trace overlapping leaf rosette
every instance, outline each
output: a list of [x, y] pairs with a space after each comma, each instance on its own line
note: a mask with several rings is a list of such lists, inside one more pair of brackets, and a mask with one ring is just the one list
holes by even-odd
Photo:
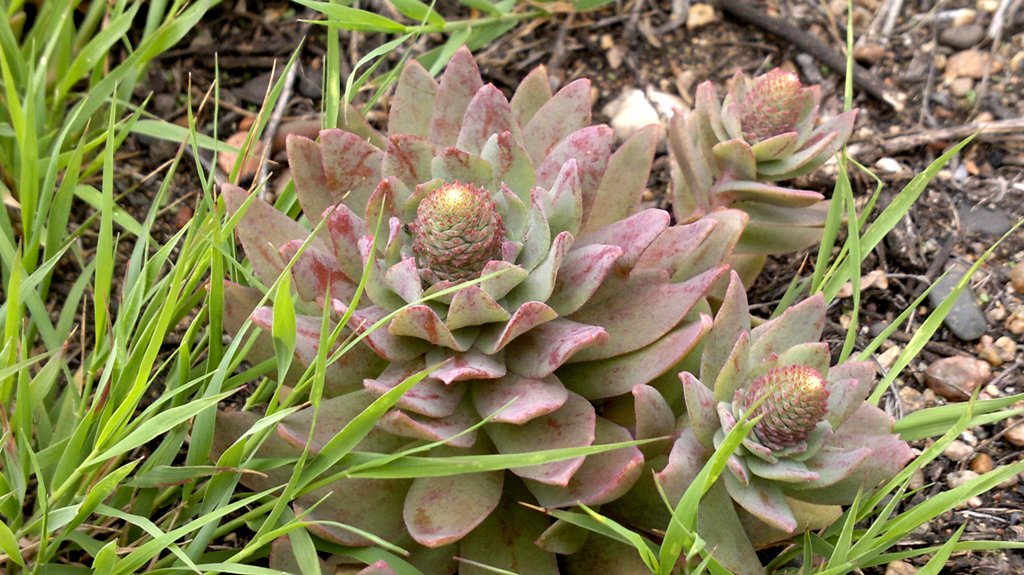
[[[701, 502], [698, 529], [717, 560], [740, 575], [764, 573], [753, 549], [831, 524], [841, 513], [839, 506], [852, 503], [859, 489], [867, 492], [897, 474], [914, 453], [892, 430], [893, 420], [888, 414], [864, 400], [873, 388], [874, 368], [870, 363], [849, 361], [832, 367], [828, 343], [819, 341], [825, 321], [824, 300], [819, 294], [791, 307], [777, 318], [752, 328], [745, 292], [737, 274], [733, 273], [725, 298], [716, 315], [714, 325], [705, 338], [697, 377], [686, 371], [680, 373], [686, 412], [665, 465], [654, 474], [672, 500], [676, 502], [713, 452], [744, 415], [760, 418], [730, 459], [719, 480]], [[620, 501], [616, 509], [640, 523], [665, 521], [657, 504], [637, 493], [631, 501]]]
[[[668, 373], [693, 350], [712, 322], [704, 295], [723, 274], [725, 259], [737, 240], [746, 216], [729, 210], [687, 225], [669, 227], [669, 213], [638, 208], [653, 157], [658, 127], [642, 130], [613, 153], [611, 129], [591, 125], [589, 82], [575, 81], [553, 95], [542, 67], [526, 77], [510, 101], [491, 85], [484, 85], [470, 53], [459, 50], [438, 83], [415, 62], [404, 68], [393, 102], [387, 134], [322, 131], [318, 142], [292, 136], [287, 146], [297, 196], [310, 225], [323, 221], [324, 235], [309, 238], [310, 231], [239, 188], [225, 185], [224, 196], [231, 212], [250, 202], [236, 230], [257, 275], [268, 286], [298, 253], [291, 276], [307, 314], [298, 316], [297, 357], [306, 366], [315, 358], [324, 306], [335, 321], [350, 312], [349, 328], [365, 337], [364, 343], [329, 367], [326, 399], [314, 432], [313, 453], [374, 399], [428, 366], [442, 365], [410, 390], [356, 449], [386, 454], [415, 442], [446, 441], [432, 455], [514, 453], [630, 441], [634, 432], [598, 414], [592, 402], [626, 393]], [[516, 505], [527, 499], [546, 507], [602, 504], [623, 495], [639, 477], [644, 461], [640, 449], [626, 448], [596, 455], [502, 471], [403, 480], [343, 479], [298, 501], [300, 508], [331, 492], [312, 517], [352, 525], [395, 543], [421, 546], [431, 573], [450, 572], [452, 556], [526, 573], [557, 573], [554, 555], [532, 544], [549, 525], [544, 516]], [[286, 418], [263, 450], [264, 457], [299, 453], [309, 433], [312, 415], [307, 410]], [[270, 332], [274, 310], [254, 307], [259, 291], [228, 284], [229, 323], [236, 328], [247, 316]], [[223, 413], [217, 423], [227, 441], [244, 433], [258, 418], [247, 412]], [[358, 533], [319, 525], [318, 533], [346, 546], [371, 544]], [[283, 476], [243, 477], [254, 489], [283, 480]], [[363, 273], [370, 275], [362, 300], [352, 301]]]
[[804, 86], [795, 73], [774, 69], [753, 79], [738, 71], [724, 100], [720, 100], [714, 85], [708, 81], [698, 87], [693, 111], [673, 116], [669, 134], [673, 158], [673, 210], [678, 221], [689, 222], [724, 206], [742, 210], [751, 217], [732, 262], [748, 285], [762, 267], [766, 256], [789, 253], [811, 247], [820, 240], [829, 205], [820, 193], [781, 186], [777, 182], [809, 173], [834, 155], [851, 136], [857, 110], [846, 112], [818, 125], [818, 113], [822, 94], [819, 86]]

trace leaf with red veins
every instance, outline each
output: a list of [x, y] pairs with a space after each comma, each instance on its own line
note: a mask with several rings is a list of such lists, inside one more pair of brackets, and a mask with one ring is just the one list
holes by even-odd
[[[679, 325], [728, 267], [722, 265], [685, 282], [647, 285], [639, 287], [591, 306], [586, 306], [571, 316], [572, 320], [603, 327], [609, 334], [608, 342], [581, 351], [570, 359], [571, 362], [589, 361], [614, 357], [640, 349], [654, 342]], [[643, 305], [635, 304], [644, 301]]]
[[743, 485], [730, 473], [723, 473], [721, 477], [732, 499], [743, 508], [756, 517], [770, 526], [785, 532], [791, 534], [797, 529], [798, 523], [789, 506], [781, 489], [776, 483], [751, 475], [749, 484]]
[[388, 133], [393, 135], [398, 134], [409, 134], [424, 138], [429, 135], [434, 104], [438, 88], [437, 83], [430, 74], [418, 61], [410, 60], [403, 67], [391, 105], [388, 121]]
[[[389, 313], [378, 305], [354, 310], [347, 326], [357, 333], [368, 332], [364, 340], [371, 349], [381, 357], [389, 361], [408, 361], [423, 354], [430, 348], [430, 344], [420, 339], [397, 336], [390, 333], [383, 326], [377, 329], [369, 330], [373, 325]], [[346, 304], [338, 300], [332, 300], [333, 311], [336, 317], [340, 319], [348, 309]]]
[[[454, 413], [462, 399], [465, 389], [465, 385], [448, 385], [429, 376], [415, 385], [398, 400], [397, 407], [418, 414], [430, 417], [444, 417]], [[425, 362], [421, 357], [405, 363], [392, 363], [376, 379], [366, 379], [362, 382], [367, 391], [376, 396], [381, 396], [425, 368]]]
[[364, 547], [374, 545], [370, 540], [348, 530], [329, 524], [335, 522], [358, 528], [390, 541], [399, 540], [407, 535], [402, 518], [402, 508], [405, 496], [411, 484], [411, 480], [343, 478], [301, 496], [293, 503], [297, 515], [313, 507], [305, 517], [313, 522], [307, 527], [310, 531], [323, 538], [341, 545]]
[[669, 404], [658, 390], [648, 385], [638, 384], [632, 388], [631, 392], [633, 396], [635, 416], [635, 430], [634, 434], [636, 439], [649, 439], [672, 436], [675, 432], [675, 416]]
[[436, 151], [435, 146], [429, 141], [423, 138], [406, 134], [399, 133], [390, 136], [382, 162], [382, 175], [395, 177], [411, 188], [432, 178], [431, 171], [431, 164]]
[[556, 179], [547, 192], [542, 194], [539, 204], [545, 211], [551, 232], [556, 235], [561, 232], [566, 231], [575, 236], [579, 235], [582, 223], [582, 195], [579, 164], [575, 159], [570, 159], [562, 167]]
[[417, 542], [428, 547], [437, 547], [459, 541], [486, 519], [501, 499], [504, 475], [503, 471], [488, 472], [456, 475], [445, 477], [424, 477], [415, 479], [405, 499], [403, 517], [410, 534]]
[[608, 332], [602, 327], [585, 324], [563, 318], [559, 318], [535, 327], [515, 340], [514, 344], [506, 348], [507, 353], [506, 362], [511, 372], [526, 377], [540, 379], [552, 373], [573, 356], [587, 347], [599, 345], [607, 341], [609, 337]]
[[458, 351], [466, 351], [472, 343], [474, 338], [462, 333], [455, 335], [445, 324], [433, 309], [423, 304], [405, 307], [397, 311], [388, 326], [388, 331], [391, 335], [412, 337], [423, 340], [437, 346], [442, 346]]
[[750, 356], [756, 358], [766, 358], [773, 354], [779, 354], [799, 344], [819, 341], [825, 322], [825, 304], [823, 296], [817, 294], [789, 308], [778, 317], [755, 328], [751, 332]]
[[480, 89], [469, 103], [457, 141], [456, 146], [461, 149], [474, 154], [480, 154], [491, 135], [509, 132], [516, 141], [522, 141], [522, 134], [513, 114], [511, 106], [500, 90], [491, 84], [487, 84]]
[[607, 398], [627, 393], [637, 385], [649, 383], [669, 371], [693, 350], [710, 327], [710, 317], [701, 314], [699, 321], [690, 322], [672, 331], [653, 343], [637, 351], [606, 359], [579, 363], [569, 363], [561, 367], [558, 372], [560, 378], [571, 390], [591, 400]]
[[468, 403], [465, 399], [450, 416], [434, 418], [412, 414], [399, 410], [392, 410], [387, 413], [378, 421], [377, 425], [380, 429], [398, 436], [433, 441], [446, 441], [447, 445], [464, 448], [471, 447], [475, 443], [477, 432], [473, 430], [455, 437], [458, 434], [466, 431], [480, 420], [475, 411]]
[[462, 47], [456, 51], [442, 75], [434, 104], [430, 128], [430, 140], [441, 146], [450, 146], [455, 144], [469, 104], [472, 99], [483, 85], [477, 65], [468, 49]]
[[446, 319], [449, 329], [455, 330], [461, 328], [499, 322], [507, 322], [511, 316], [495, 299], [477, 285], [472, 285], [464, 287], [455, 293], [449, 306]]
[[691, 428], [684, 428], [670, 451], [668, 461], [664, 468], [655, 474], [655, 478], [662, 487], [669, 502], [674, 506], [679, 502], [685, 491], [691, 484], [705, 464], [711, 452], [706, 449], [696, 437]]
[[335, 197], [328, 183], [323, 164], [323, 158], [320, 147], [317, 143], [310, 139], [296, 134], [289, 134], [286, 139], [286, 147], [290, 171], [296, 190], [296, 196], [305, 214], [309, 215], [311, 220], [315, 220], [329, 207], [339, 202], [340, 198]]
[[434, 157], [431, 164], [431, 177], [450, 182], [460, 182], [466, 184], [471, 184], [489, 190], [497, 189], [497, 183], [490, 164], [480, 156], [466, 152], [455, 147], [448, 147]]
[[541, 302], [531, 301], [523, 304], [515, 311], [506, 324], [500, 325], [486, 326], [482, 331], [475, 344], [476, 347], [486, 353], [496, 353], [501, 350], [516, 338], [542, 324], [556, 319], [560, 316], [549, 306]]
[[396, 571], [390, 567], [385, 560], [378, 560], [359, 571], [356, 575], [396, 575]]
[[[535, 495], [541, 506], [548, 508], [566, 507], [578, 504], [591, 505], [599, 505], [617, 499], [630, 489], [639, 477], [644, 461], [643, 455], [637, 447], [631, 446], [588, 456], [583, 464], [564, 487], [526, 481], [527, 488]], [[630, 441], [633, 439], [627, 430], [599, 416], [596, 420], [594, 445], [599, 445]]]
[[575, 159], [579, 164], [582, 199], [582, 211], [585, 228], [602, 177], [606, 170], [614, 139], [612, 129], [603, 125], [585, 127], [571, 134], [556, 146], [551, 152], [538, 166], [537, 172], [538, 176], [537, 185], [542, 188], [550, 188], [555, 181], [563, 165], [571, 159]]
[[[272, 285], [284, 268], [285, 264], [279, 252], [280, 247], [293, 240], [306, 240], [309, 236], [309, 230], [257, 197], [253, 197], [244, 215], [238, 223], [235, 230], [252, 265], [257, 277], [266, 285]], [[249, 192], [237, 186], [225, 184], [221, 189], [229, 213], [235, 214], [250, 197]], [[321, 238], [313, 238], [312, 245], [327, 252], [329, 248]]]
[[[328, 129], [320, 132], [320, 145], [326, 181], [335, 203], [342, 202], [355, 210], [362, 210], [381, 177], [380, 169], [384, 152], [358, 135], [340, 130]], [[316, 218], [307, 213], [307, 217], [313, 222]]]
[[590, 82], [586, 78], [570, 82], [538, 108], [524, 128], [524, 140], [534, 164], [538, 164], [550, 154], [556, 146], [571, 134], [590, 125], [591, 117]]
[[463, 353], [453, 352], [447, 349], [436, 348], [429, 351], [426, 356], [427, 363], [431, 365], [444, 363], [432, 372], [431, 377], [449, 384], [459, 381], [474, 380], [489, 380], [501, 378], [506, 375], [506, 368], [501, 354], [496, 355], [483, 353], [476, 349], [471, 349]]
[[[308, 245], [292, 268], [293, 283], [301, 299], [308, 301], [315, 301], [328, 295], [332, 297], [347, 301], [351, 300], [355, 293], [357, 287], [342, 270], [335, 259], [330, 254]], [[291, 261], [304, 242], [298, 240], [293, 240], [283, 245], [280, 251], [284, 261]]]
[[636, 212], [641, 203], [642, 198], [650, 173], [658, 141], [664, 130], [659, 124], [653, 124], [640, 129], [621, 145], [610, 158], [594, 200], [586, 230], [594, 230], [627, 217]]
[[520, 267], [507, 261], [491, 260], [485, 264], [480, 276], [484, 278], [492, 274], [496, 274], [491, 277], [484, 279], [477, 285], [494, 299], [499, 300], [503, 298], [520, 283], [528, 278], [528, 272]]
[[423, 297], [422, 281], [415, 258], [409, 257], [403, 257], [401, 261], [388, 269], [384, 274], [384, 283], [406, 303], [416, 302]]
[[358, 246], [360, 240], [369, 234], [364, 220], [344, 204], [339, 204], [329, 213], [326, 225], [333, 247], [333, 253], [340, 268], [351, 279], [361, 278], [363, 271], [363, 257]]
[[670, 216], [667, 211], [656, 209], [648, 209], [580, 237], [576, 243], [576, 248], [597, 244], [617, 246], [621, 248], [623, 253], [618, 262], [620, 266], [626, 269], [631, 269], [636, 266], [644, 253], [659, 237], [663, 233], [667, 232], [670, 221]]
[[[491, 423], [484, 428], [497, 449], [501, 454], [519, 454], [552, 449], [590, 446], [595, 438], [596, 415], [592, 404], [578, 395], [570, 393], [565, 403], [558, 409], [548, 414], [537, 417], [521, 425], [498, 423]], [[583, 456], [567, 460], [514, 468], [510, 471], [521, 477], [547, 484], [565, 486], [584, 462]]]
[[530, 198], [530, 192], [536, 183], [536, 174], [534, 166], [521, 142], [517, 141], [510, 132], [505, 132], [491, 135], [480, 152], [481, 157], [490, 163], [495, 179], [503, 183], [523, 202], [528, 202]]
[[552, 91], [547, 71], [545, 66], [541, 65], [534, 68], [519, 84], [510, 102], [515, 118], [520, 125], [527, 125], [541, 107], [552, 98]]
[[553, 292], [558, 272], [566, 255], [571, 248], [574, 238], [569, 232], [562, 232], [553, 238], [547, 256], [534, 268], [530, 272], [528, 278], [509, 293], [506, 299], [506, 305], [515, 307], [529, 301], [547, 301]]
[[571, 249], [565, 257], [559, 269], [553, 291], [546, 302], [562, 316], [572, 314], [585, 304], [602, 284], [623, 253], [622, 249], [617, 246], [594, 244], [579, 248]]
[[564, 385], [553, 374], [541, 379], [529, 379], [512, 374], [508, 374], [496, 380], [475, 385], [472, 390], [472, 401], [478, 413], [483, 417], [499, 412], [490, 420], [495, 423], [507, 423], [521, 425], [537, 417], [548, 414], [560, 408], [567, 400], [569, 395]]

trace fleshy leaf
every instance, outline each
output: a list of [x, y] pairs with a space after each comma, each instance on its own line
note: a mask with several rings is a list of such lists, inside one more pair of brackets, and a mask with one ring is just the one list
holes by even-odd
[[454, 294], [448, 310], [447, 321], [448, 328], [454, 330], [464, 327], [481, 325], [496, 322], [506, 322], [511, 318], [510, 314], [489, 295], [477, 285], [465, 286]]
[[321, 522], [338, 522], [365, 530], [387, 540], [393, 541], [404, 537], [406, 531], [401, 516], [403, 502], [411, 480], [387, 480], [352, 478], [343, 478], [302, 496], [294, 504], [296, 513], [300, 514], [329, 493], [328, 497], [314, 509], [309, 512], [308, 518], [314, 521], [307, 528], [316, 535], [342, 545], [359, 546], [368, 546], [372, 544], [369, 540], [344, 529]]
[[363, 275], [363, 258], [358, 246], [360, 240], [369, 234], [365, 223], [360, 216], [343, 204], [339, 204], [328, 216], [326, 226], [332, 242], [333, 252], [340, 268], [348, 277], [356, 281]]
[[611, 245], [620, 247], [623, 251], [618, 263], [626, 269], [631, 269], [636, 265], [644, 253], [659, 237], [662, 233], [666, 233], [670, 220], [669, 214], [663, 210], [649, 209], [638, 213], [580, 237], [575, 245], [577, 249], [582, 247], [596, 244], [603, 245]]
[[738, 504], [762, 521], [773, 527], [792, 534], [798, 525], [790, 509], [780, 488], [772, 482], [760, 479], [756, 476], [750, 476], [750, 483], [744, 486], [731, 473], [723, 473], [722, 477], [731, 497]]
[[551, 87], [545, 66], [541, 65], [534, 68], [519, 84], [510, 102], [516, 121], [521, 125], [527, 125], [540, 108], [552, 97]]
[[482, 417], [486, 417], [504, 407], [491, 421], [497, 423], [523, 424], [535, 418], [552, 412], [564, 405], [568, 397], [568, 393], [564, 386], [553, 374], [541, 379], [528, 379], [513, 374], [509, 374], [499, 379], [473, 386], [472, 401], [477, 411]]
[[476, 349], [471, 349], [463, 353], [458, 353], [443, 349], [434, 349], [427, 353], [427, 363], [434, 364], [445, 362], [432, 373], [432, 377], [449, 384], [457, 381], [498, 379], [506, 375], [506, 367], [500, 354], [496, 355], [483, 353]]
[[422, 477], [414, 480], [404, 503], [403, 517], [411, 535], [418, 543], [430, 547], [436, 547], [458, 541], [485, 520], [498, 504], [502, 493], [504, 471], [455, 475], [447, 477]]
[[530, 378], [539, 379], [547, 376], [581, 350], [594, 345], [599, 345], [608, 340], [608, 333], [601, 327], [588, 325], [562, 318], [557, 319], [537, 326], [515, 340], [515, 345], [508, 346], [506, 360], [511, 372]]
[[494, 570], [476, 566], [477, 564], [522, 574], [537, 575], [558, 575], [558, 568], [554, 554], [547, 552], [536, 546], [534, 542], [548, 526], [549, 522], [545, 516], [522, 506], [518, 502], [530, 496], [526, 493], [521, 493], [521, 488], [512, 490], [506, 481], [506, 491], [500, 504], [482, 523], [462, 540], [458, 556], [473, 562], [460, 564], [459, 575], [493, 575]]
[[457, 50], [449, 62], [441, 79], [434, 105], [430, 129], [430, 140], [441, 146], [451, 146], [455, 144], [468, 106], [474, 95], [481, 89], [483, 85], [477, 65], [468, 49], [463, 47]]
[[429, 135], [434, 104], [438, 88], [437, 84], [428, 71], [414, 59], [405, 64], [399, 79], [389, 114], [388, 132], [392, 135], [401, 134], [409, 134], [425, 138]]
[[807, 465], [791, 459], [782, 459], [772, 464], [767, 463], [755, 457], [749, 457], [745, 462], [750, 472], [757, 476], [770, 481], [777, 481], [790, 483], [801, 482], [810, 482], [818, 479], [820, 474], [809, 469]]
[[750, 356], [757, 358], [766, 358], [773, 354], [779, 354], [799, 344], [818, 341], [824, 328], [825, 318], [825, 305], [823, 296], [817, 294], [789, 308], [775, 319], [753, 329], [751, 333]]
[[506, 304], [515, 307], [530, 301], [546, 301], [551, 295], [554, 289], [558, 272], [566, 255], [572, 245], [574, 238], [569, 232], [562, 232], [553, 238], [547, 256], [534, 268], [530, 272], [528, 278], [513, 289], [506, 298]]
[[546, 302], [562, 316], [572, 314], [586, 303], [602, 284], [624, 251], [617, 246], [592, 244], [581, 248], [570, 250], [563, 260], [558, 272], [553, 291]]
[[[428, 343], [419, 339], [393, 335], [383, 328], [370, 330], [371, 326], [386, 316], [388, 312], [377, 306], [371, 306], [354, 310], [348, 326], [358, 333], [368, 332], [364, 340], [371, 349], [381, 357], [389, 361], [406, 361], [421, 355], [430, 347]], [[346, 312], [347, 306], [338, 300], [331, 300], [335, 316], [340, 318]]]
[[422, 281], [415, 259], [411, 257], [403, 257], [402, 261], [388, 269], [384, 274], [384, 282], [390, 289], [401, 297], [405, 302], [410, 303], [418, 301], [423, 296]]
[[583, 79], [572, 82], [564, 87], [537, 109], [533, 116], [525, 126], [523, 134], [527, 149], [535, 165], [539, 165], [544, 158], [548, 156], [556, 145], [574, 132], [588, 126], [591, 122], [590, 81]]
[[592, 231], [627, 217], [637, 211], [650, 173], [658, 140], [662, 130], [661, 126], [653, 124], [637, 131], [609, 158], [608, 165], [596, 194], [585, 231]]
[[[307, 246], [292, 268], [293, 283], [301, 299], [308, 301], [315, 301], [328, 295], [344, 300], [351, 300], [355, 293], [356, 286], [341, 269], [334, 257], [312, 246]], [[284, 261], [290, 261], [304, 242], [293, 240], [281, 247], [281, 255]]]
[[[594, 442], [595, 436], [596, 415], [590, 403], [578, 395], [570, 393], [565, 403], [555, 411], [532, 419], [521, 425], [501, 423], [492, 423], [484, 428], [499, 452], [503, 454], [526, 453], [541, 450], [589, 446]], [[584, 462], [583, 456], [562, 461], [515, 468], [510, 471], [521, 477], [548, 484], [565, 486]]]
[[487, 84], [478, 91], [468, 106], [457, 142], [457, 147], [472, 154], [481, 154], [485, 144], [492, 135], [507, 132], [511, 134], [514, 140], [521, 141], [522, 135], [513, 115], [512, 108], [499, 89], [491, 84]]
[[601, 179], [606, 170], [613, 143], [613, 132], [608, 126], [599, 125], [583, 128], [571, 134], [554, 148], [538, 167], [537, 172], [538, 176], [537, 185], [543, 188], [548, 188], [553, 184], [565, 162], [575, 158], [579, 165], [583, 210], [583, 222], [587, 221]]
[[[327, 207], [336, 203], [342, 202], [356, 211], [362, 210], [381, 177], [380, 169], [383, 153], [379, 148], [367, 142], [361, 137], [345, 131], [329, 129], [320, 132], [320, 148], [323, 159], [323, 166], [327, 185], [333, 200]], [[322, 210], [314, 214], [306, 213], [307, 218], [316, 222]]]
[[432, 161], [435, 154], [435, 147], [429, 140], [401, 133], [391, 135], [382, 161], [382, 176], [395, 176], [408, 186], [412, 187], [430, 180], [432, 176], [431, 171]]
[[730, 181], [720, 183], [716, 189], [718, 196], [727, 204], [746, 201], [762, 202], [773, 205], [795, 208], [807, 207], [815, 204], [825, 199], [820, 193], [808, 190], [801, 190], [754, 181]]
[[431, 174], [434, 178], [438, 178], [448, 182], [458, 182], [470, 184], [489, 190], [495, 190], [497, 186], [490, 164], [484, 159], [479, 156], [466, 152], [454, 147], [449, 147], [433, 158], [431, 166]]
[[556, 235], [564, 231], [575, 236], [579, 234], [582, 220], [582, 195], [578, 163], [575, 159], [571, 159], [563, 165], [558, 176], [547, 194], [543, 194], [540, 204], [546, 213], [552, 235]]
[[742, 139], [732, 139], [715, 145], [712, 149], [712, 155], [723, 165], [724, 178], [739, 180], [757, 180], [757, 163], [749, 144]]
[[437, 346], [442, 346], [458, 351], [466, 351], [473, 340], [471, 339], [454, 335], [440, 318], [435, 311], [428, 306], [420, 304], [406, 307], [398, 311], [388, 325], [388, 332], [393, 335], [418, 338]]
[[397, 410], [389, 411], [376, 424], [383, 430], [398, 436], [433, 441], [447, 440], [447, 444], [456, 447], [471, 447], [476, 441], [476, 429], [455, 437], [459, 433], [465, 432], [479, 420], [467, 401], [463, 401], [453, 414], [442, 418], [423, 417]]
[[[310, 449], [315, 455], [342, 429], [372, 403], [374, 397], [363, 390], [359, 390], [327, 399], [322, 402], [320, 411], [316, 415], [316, 427], [313, 431]], [[305, 447], [314, 419], [314, 409], [307, 408], [286, 417], [276, 429], [276, 436], [288, 443], [296, 456]], [[354, 447], [355, 450], [378, 453], [392, 453], [408, 441], [373, 427]]]
[[514, 313], [507, 323], [501, 326], [488, 326], [483, 329], [475, 345], [486, 353], [496, 353], [517, 337], [543, 323], [551, 321], [559, 317], [557, 313], [544, 303], [534, 301], [522, 304]]
[[687, 412], [694, 435], [706, 449], [714, 449], [713, 440], [714, 436], [722, 427], [716, 408], [717, 403], [711, 390], [703, 383], [698, 380], [690, 373], [684, 371], [679, 374], [682, 383]]
[[[448, 385], [432, 377], [428, 377], [415, 385], [398, 400], [397, 407], [428, 417], [444, 417], [453, 414], [460, 403], [465, 390], [465, 385]], [[376, 379], [366, 379], [364, 383], [366, 390], [376, 396], [381, 396], [426, 367], [424, 360], [420, 358], [404, 363], [391, 363]]]
[[[731, 270], [729, 284], [704, 347], [701, 357], [700, 378], [709, 385], [713, 385], [727, 360], [741, 332], [749, 332], [751, 321], [745, 289], [736, 273]], [[719, 397], [719, 401], [732, 399]]]
[[527, 152], [521, 143], [515, 140], [510, 132], [492, 135], [484, 145], [480, 153], [481, 157], [490, 163], [495, 179], [506, 185], [521, 201], [526, 202], [530, 201], [530, 193], [536, 183], [536, 172]]

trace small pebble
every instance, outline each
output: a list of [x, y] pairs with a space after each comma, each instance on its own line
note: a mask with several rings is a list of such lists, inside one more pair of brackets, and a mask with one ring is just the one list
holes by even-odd
[[976, 388], [987, 383], [991, 377], [991, 367], [987, 362], [964, 356], [953, 356], [933, 362], [925, 371], [925, 384], [937, 394], [951, 401], [965, 401], [969, 399]]
[[967, 507], [974, 509], [980, 508], [983, 504], [983, 500], [978, 496], [974, 496], [969, 498], [966, 503]]
[[965, 97], [974, 89], [974, 81], [970, 78], [959, 77], [952, 80], [949, 84], [949, 91], [952, 96], [960, 98]]
[[977, 5], [978, 10], [987, 13], [992, 14], [998, 9], [1000, 2], [999, 0], [978, 0]]
[[998, 484], [998, 488], [1003, 489], [1011, 489], [1015, 487], [1020, 481], [1019, 475], [1013, 475], [1004, 481]]
[[875, 166], [879, 171], [894, 174], [904, 171], [903, 166], [896, 159], [889, 157], [884, 157], [875, 162]]
[[1018, 418], [1014, 418], [1006, 422], [1006, 430], [1002, 437], [1007, 441], [1012, 444], [1019, 447], [1024, 447], [1024, 421]]
[[[903, 351], [901, 346], [892, 346], [877, 356], [877, 360], [879, 364], [883, 369], [888, 370], [894, 365], [896, 361]], [[916, 395], [920, 396], [919, 391]]]
[[[944, 323], [960, 340], [971, 341], [979, 338], [988, 330], [988, 323], [970, 286], [966, 286], [960, 293], [945, 319]], [[951, 265], [949, 272], [938, 280], [927, 298], [932, 308], [937, 307], [950, 295], [962, 276], [970, 268], [967, 264], [958, 260]]]
[[953, 489], [968, 482], [980, 476], [979, 474], [970, 470], [961, 470], [949, 473], [946, 478], [949, 488]]
[[876, 64], [888, 55], [888, 51], [881, 45], [873, 43], [865, 43], [854, 48], [854, 58], [859, 62], [870, 65]]
[[1006, 320], [1005, 325], [1006, 329], [1015, 335], [1019, 335], [1024, 334], [1024, 307], [1022, 307], [1013, 312]]
[[975, 49], [968, 49], [956, 53], [948, 57], [945, 65], [944, 76], [948, 81], [957, 78], [964, 78], [981, 79], [987, 74], [995, 73], [1001, 70], [1001, 64], [988, 52]]
[[995, 340], [991, 336], [985, 335], [981, 339], [976, 348], [979, 357], [997, 367], [1007, 362], [1013, 361], [1015, 357], [1017, 349], [1017, 344], [1011, 337], [1003, 336]]
[[912, 474], [908, 484], [911, 490], [917, 490], [923, 488], [926, 484], [926, 479], [923, 470], [919, 469]]
[[970, 24], [961, 26], [955, 26], [943, 29], [940, 33], [938, 39], [941, 44], [954, 48], [958, 50], [963, 50], [974, 46], [983, 40], [985, 33], [984, 28], [978, 24]]
[[620, 141], [627, 139], [637, 131], [647, 125], [660, 123], [660, 117], [657, 110], [648, 99], [642, 90], [634, 88], [626, 88], [620, 96], [605, 106], [602, 110], [610, 119], [609, 123], [612, 128], [616, 138]]
[[899, 389], [899, 397], [904, 413], [909, 413], [923, 409], [927, 406], [927, 402], [923, 394], [914, 388], [904, 386]]
[[697, 3], [690, 6], [686, 22], [687, 28], [691, 30], [699, 28], [713, 23], [718, 19], [714, 9], [710, 4], [701, 3]]
[[972, 459], [969, 465], [970, 470], [980, 475], [992, 471], [994, 464], [991, 456], [985, 453], [980, 453], [973, 459]]
[[1010, 282], [1014, 289], [1017, 293], [1024, 294], [1024, 261], [1013, 266], [1010, 273]]
[[974, 451], [972, 447], [959, 440], [953, 440], [946, 448], [943, 452], [943, 455], [952, 460], [957, 462], [962, 461], [972, 454]]
[[894, 561], [886, 565], [885, 575], [914, 575], [919, 572], [918, 568], [911, 564], [904, 561]]

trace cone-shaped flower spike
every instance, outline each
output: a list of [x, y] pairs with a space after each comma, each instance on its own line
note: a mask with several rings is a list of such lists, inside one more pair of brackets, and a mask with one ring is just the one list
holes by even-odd
[[[324, 130], [317, 141], [291, 137], [287, 147], [298, 199], [311, 223], [323, 220], [324, 236], [313, 237], [292, 268], [293, 282], [309, 316], [298, 316], [297, 358], [307, 366], [316, 356], [323, 305], [336, 321], [351, 313], [346, 329], [365, 336], [365, 343], [328, 370], [328, 392], [314, 436], [314, 452], [374, 399], [430, 365], [442, 365], [402, 397], [358, 450], [388, 453], [411, 441], [445, 441], [433, 454], [513, 454], [544, 449], [580, 447], [630, 440], [630, 431], [598, 414], [591, 401], [622, 395], [669, 372], [689, 353], [712, 323], [703, 296], [724, 273], [723, 261], [737, 241], [745, 217], [728, 209], [699, 222], [669, 228], [669, 213], [638, 208], [654, 155], [658, 126], [642, 130], [613, 153], [610, 128], [590, 125], [589, 83], [576, 80], [552, 96], [544, 69], [529, 74], [509, 101], [493, 86], [483, 84], [472, 56], [460, 49], [438, 83], [414, 61], [406, 67], [395, 91], [387, 135]], [[637, 480], [644, 462], [640, 450], [628, 448], [593, 456], [496, 472], [408, 480], [339, 480], [328, 502], [312, 511], [313, 517], [345, 522], [398, 543], [410, 539], [429, 548], [459, 544], [450, 554], [530, 573], [553, 573], [554, 557], [531, 543], [546, 526], [521, 518], [523, 494], [545, 507], [604, 503], [619, 497]], [[309, 237], [309, 230], [234, 186], [225, 186], [224, 195], [231, 212], [250, 202], [236, 230], [258, 278], [269, 285]], [[272, 308], [245, 309], [255, 293], [231, 284], [229, 324], [238, 325], [250, 311], [255, 324], [270, 330], [274, 316]], [[276, 431], [286, 449], [301, 449], [313, 419], [305, 411], [286, 418]], [[223, 414], [218, 424], [230, 440], [243, 434], [254, 419], [243, 414]], [[324, 536], [346, 545], [367, 545], [369, 540], [350, 532], [318, 527]], [[494, 564], [487, 538], [516, 538], [508, 557]], [[353, 302], [357, 281], [368, 274], [364, 298]], [[535, 563], [515, 555], [541, 553]]]
[[807, 248], [819, 242], [828, 207], [820, 193], [784, 187], [773, 183], [808, 173], [834, 155], [846, 142], [852, 132], [856, 109], [816, 126], [821, 95], [819, 86], [804, 87], [795, 73], [775, 69], [753, 79], [737, 72], [730, 90], [722, 102], [710, 81], [698, 87], [693, 111], [673, 117], [669, 134], [673, 158], [673, 208], [678, 221], [691, 221], [722, 207], [732, 207], [747, 212], [751, 219], [737, 249], [740, 261], [733, 262], [745, 280], [751, 279], [760, 270], [765, 255], [787, 253]]
[[[745, 293], [735, 273], [704, 345], [698, 379], [688, 372], [680, 373], [690, 429], [680, 435], [665, 468], [657, 474], [663, 484], [675, 486], [676, 496], [746, 411], [761, 418], [734, 454], [719, 481], [729, 497], [711, 497], [702, 502], [718, 520], [697, 526], [712, 547], [722, 542], [719, 559], [741, 574], [761, 572], [750, 545], [734, 545], [737, 537], [748, 537], [755, 547], [790, 537], [797, 532], [827, 525], [838, 516], [838, 505], [851, 503], [859, 489], [869, 490], [895, 475], [913, 455], [908, 445], [892, 433], [892, 418], [864, 400], [873, 386], [874, 366], [854, 361], [831, 367], [828, 345], [819, 341], [825, 318], [824, 300], [818, 295], [791, 307], [779, 317], [752, 329]], [[731, 532], [722, 525], [743, 525], [746, 534]]]

